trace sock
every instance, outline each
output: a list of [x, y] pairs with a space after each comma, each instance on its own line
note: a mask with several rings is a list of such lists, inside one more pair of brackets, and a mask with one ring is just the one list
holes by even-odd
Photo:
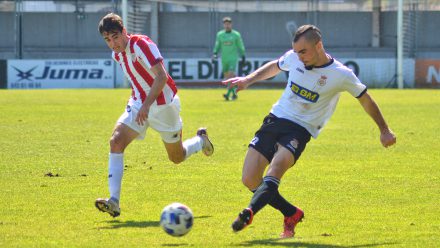
[[[277, 191], [273, 198], [271, 200], [268, 204], [274, 208], [278, 210], [285, 216], [292, 216], [296, 211], [296, 207], [294, 206], [290, 203]], [[253, 189], [255, 190], [251, 190], [251, 192], [255, 193], [257, 189]]]
[[226, 95], [229, 99], [230, 94], [233, 92], [233, 88], [229, 88], [230, 84], [228, 84], [228, 89]]
[[276, 194], [269, 203], [269, 205], [270, 205], [276, 209], [277, 209], [285, 216], [292, 216], [296, 211], [296, 207], [294, 206], [290, 203], [277, 191]]
[[193, 154], [201, 150], [202, 150], [203, 144], [203, 140], [200, 136], [196, 136], [189, 139], [188, 139], [183, 142], [183, 146], [186, 152], [185, 153], [185, 160]]
[[267, 176], [263, 178], [263, 183], [258, 187], [253, 196], [250, 203], [249, 208], [251, 208], [254, 214], [255, 214], [271, 201], [278, 191], [278, 187], [280, 182], [277, 178], [271, 176]]
[[235, 86], [232, 88], [232, 92], [234, 96], [237, 96], [237, 90], [238, 86]]
[[121, 185], [123, 173], [123, 153], [110, 153], [109, 156], [109, 172], [108, 181], [109, 185], [110, 197], [111, 198], [116, 201], [119, 202], [121, 189]]

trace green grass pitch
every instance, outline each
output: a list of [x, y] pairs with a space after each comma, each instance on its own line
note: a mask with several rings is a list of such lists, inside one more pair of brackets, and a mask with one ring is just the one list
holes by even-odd
[[[114, 219], [94, 208], [94, 199], [108, 196], [107, 179], [108, 140], [116, 120], [123, 111], [130, 91], [126, 89], [113, 90], [36, 90], [26, 91], [0, 90], [0, 247], [283, 247], [438, 247], [440, 240], [440, 90], [370, 90], [397, 137], [397, 146], [386, 149], [380, 146], [378, 128], [355, 99], [345, 93], [341, 97], [337, 110], [319, 138], [310, 142], [298, 163], [282, 178], [280, 190], [284, 196], [305, 211], [305, 220], [298, 225], [295, 239], [277, 240], [282, 228], [282, 215], [268, 206], [255, 216], [253, 224], [238, 234], [232, 233], [230, 226], [238, 212], [248, 204], [251, 194], [241, 183], [241, 169], [248, 143], [272, 105], [281, 95], [282, 90], [251, 90], [240, 92], [238, 101], [228, 102], [222, 100], [223, 89], [180, 89], [184, 126], [184, 139], [193, 136], [199, 126], [207, 126], [211, 138], [215, 146], [215, 154], [210, 158], [197, 154], [178, 166], [169, 162], [158, 134], [149, 129], [145, 141], [136, 141], [126, 150], [121, 205], [121, 216]], [[193, 229], [187, 236], [176, 238], [167, 235], [159, 227], [160, 213], [163, 207], [172, 202], [182, 202], [191, 208], [195, 217]]]

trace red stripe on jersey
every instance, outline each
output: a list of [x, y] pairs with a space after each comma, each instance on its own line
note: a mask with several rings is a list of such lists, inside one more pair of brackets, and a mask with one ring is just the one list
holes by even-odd
[[171, 77], [172, 76], [168, 75], [167, 85], [169, 86], [173, 93], [173, 96], [175, 96], [177, 92], [178, 91], [174, 81]]
[[123, 61], [127, 72], [132, 80], [132, 81], [139, 92], [141, 97], [142, 103], [145, 101], [146, 97], [146, 93], [141, 86], [134, 75], [133, 74], [131, 70], [128, 65], [128, 62], [127, 57], [125, 52], [122, 53], [123, 59]]
[[153, 43], [148, 37], [143, 37], [143, 39], [139, 39], [137, 42], [137, 44], [140, 48], [141, 50], [147, 58], [151, 66], [152, 67], [164, 59], [162, 57], [156, 58], [149, 48], [147, 41]]
[[[133, 64], [137, 72], [151, 88], [153, 84], [154, 80], [153, 78], [141, 64], [137, 61], [136, 60]], [[166, 103], [163, 91], [161, 91], [156, 100], [158, 105], [162, 105]]]
[[[148, 72], [139, 62], [137, 59], [133, 63], [134, 66], [137, 72], [144, 80], [149, 86], [151, 88], [153, 84], [154, 80], [154, 79]], [[163, 91], [161, 91], [156, 99], [157, 103], [157, 105], [161, 105], [166, 104], [166, 101], [164, 96]], [[134, 43], [139, 40], [140, 40], [140, 36], [132, 36], [130, 40], [130, 52], [131, 50], [133, 54], [134, 52]]]
[[137, 98], [135, 95], [135, 92], [133, 86], [134, 85], [131, 85], [132, 93], [131, 95], [134, 101], [135, 100], [136, 102]]
[[135, 53], [133, 46], [135, 42], [136, 42], [141, 38], [137, 35], [131, 35], [130, 38], [129, 43], [130, 41], [130, 51], [131, 53]]

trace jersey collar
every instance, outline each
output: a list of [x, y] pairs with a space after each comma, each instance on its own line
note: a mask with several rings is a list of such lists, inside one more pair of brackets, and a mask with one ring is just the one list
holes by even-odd
[[335, 59], [328, 54], [325, 55], [331, 60], [329, 62], [320, 66], [315, 66], [312, 68], [324, 68], [331, 65], [332, 63], [333, 65], [334, 60]]

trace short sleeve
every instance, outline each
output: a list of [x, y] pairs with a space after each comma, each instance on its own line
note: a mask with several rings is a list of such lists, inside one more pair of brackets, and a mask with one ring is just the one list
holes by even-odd
[[278, 59], [278, 63], [277, 64], [279, 68], [280, 69], [284, 71], [289, 71], [290, 66], [292, 61], [292, 56], [296, 56], [295, 55], [293, 51], [294, 50], [291, 50], [287, 52]]
[[137, 56], [143, 60], [147, 66], [151, 68], [152, 67], [158, 63], [163, 60], [163, 58], [158, 48], [155, 43], [148, 41], [150, 40], [143, 39], [139, 39], [136, 43], [134, 47], [135, 52]]
[[354, 97], [358, 98], [362, 96], [367, 90], [367, 89], [366, 85], [362, 84], [355, 74], [351, 71], [343, 82], [342, 89], [348, 92]]

